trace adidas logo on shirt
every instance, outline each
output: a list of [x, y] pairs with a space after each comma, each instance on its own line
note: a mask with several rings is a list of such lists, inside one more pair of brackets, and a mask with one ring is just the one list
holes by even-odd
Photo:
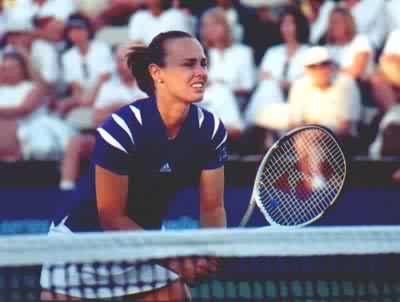
[[160, 168], [160, 172], [164, 173], [168, 173], [172, 172], [172, 170], [168, 162], [166, 163]]

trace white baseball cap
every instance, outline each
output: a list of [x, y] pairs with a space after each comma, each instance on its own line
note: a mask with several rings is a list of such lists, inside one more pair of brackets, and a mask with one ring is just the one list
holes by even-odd
[[304, 58], [303, 65], [306, 67], [332, 61], [332, 58], [327, 48], [322, 46], [314, 46], [310, 48], [309, 48], [306, 53]]

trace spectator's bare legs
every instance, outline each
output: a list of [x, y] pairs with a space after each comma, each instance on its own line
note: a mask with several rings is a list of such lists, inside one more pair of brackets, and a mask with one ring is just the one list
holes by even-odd
[[379, 109], [383, 112], [387, 112], [391, 107], [397, 103], [397, 97], [395, 91], [380, 72], [377, 72], [370, 76], [370, 82], [372, 90], [373, 97], [375, 102]]
[[395, 182], [400, 183], [400, 168], [398, 169], [393, 173], [392, 177]]
[[79, 177], [80, 173], [80, 165], [81, 161], [89, 158], [94, 147], [95, 143], [95, 136], [92, 134], [80, 134], [73, 137], [69, 142], [66, 148], [61, 168], [61, 175], [60, 188], [63, 190], [70, 190], [74, 188], [76, 182]]
[[0, 159], [5, 160], [16, 160], [21, 159], [21, 151], [17, 136], [17, 121], [14, 119], [0, 119]]

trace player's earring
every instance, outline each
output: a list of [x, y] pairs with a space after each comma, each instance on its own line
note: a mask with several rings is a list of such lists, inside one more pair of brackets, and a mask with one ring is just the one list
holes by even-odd
[[158, 83], [162, 84], [164, 82], [160, 79], [156, 80], [158, 81]]

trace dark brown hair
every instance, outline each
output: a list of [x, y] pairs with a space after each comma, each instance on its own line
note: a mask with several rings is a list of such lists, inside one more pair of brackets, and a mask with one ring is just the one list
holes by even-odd
[[337, 41], [333, 35], [332, 30], [333, 32], [332, 20], [334, 15], [337, 14], [343, 17], [344, 19], [344, 23], [346, 27], [346, 40], [349, 42], [353, 39], [357, 32], [356, 25], [353, 17], [350, 11], [346, 8], [342, 6], [338, 5], [332, 11], [330, 15], [329, 20], [327, 32], [327, 40], [328, 44], [335, 44], [338, 42]]
[[155, 64], [161, 67], [165, 66], [165, 59], [166, 55], [165, 46], [165, 42], [169, 40], [183, 38], [194, 38], [191, 34], [181, 31], [168, 31], [159, 34], [155, 37], [154, 37], [149, 46], [136, 46], [130, 47], [126, 55], [128, 67], [137, 81], [139, 87], [150, 96], [155, 94], [155, 89], [154, 82], [151, 76], [148, 68], [150, 64]]
[[286, 6], [288, 7], [285, 7], [280, 16], [279, 22], [279, 26], [280, 28], [283, 21], [286, 16], [292, 16], [294, 20], [296, 31], [296, 36], [297, 42], [301, 43], [306, 44], [309, 42], [309, 38], [310, 30], [309, 23], [307, 19], [303, 13], [296, 7], [290, 6]]

